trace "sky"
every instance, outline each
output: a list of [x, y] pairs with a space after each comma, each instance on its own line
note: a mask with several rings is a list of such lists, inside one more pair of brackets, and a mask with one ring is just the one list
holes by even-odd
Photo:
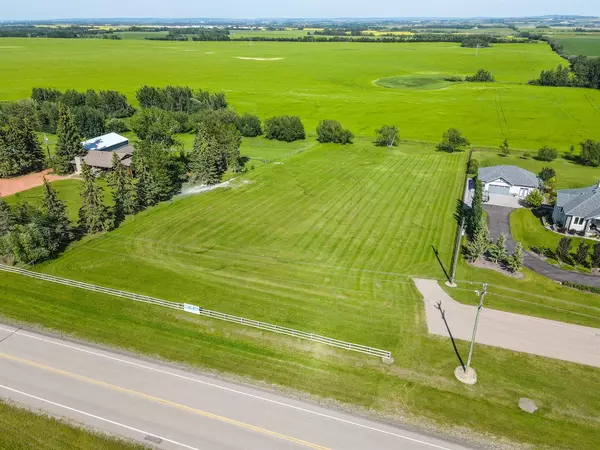
[[0, 0], [0, 20], [86, 18], [144, 17], [167, 18], [295, 18], [299, 17], [318, 18], [345, 17], [473, 17], [482, 16], [501, 17], [557, 14], [562, 15], [589, 15], [600, 16], [600, 0], [419, 0], [218, 0], [15, 0]]

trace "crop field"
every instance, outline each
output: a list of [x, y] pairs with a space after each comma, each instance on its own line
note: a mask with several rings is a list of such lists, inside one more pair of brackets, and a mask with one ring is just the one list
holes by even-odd
[[583, 55], [591, 57], [600, 57], [600, 33], [591, 33], [589, 34], [576, 34], [556, 35], [552, 37], [562, 44], [566, 53], [572, 55]]
[[142, 450], [148, 447], [116, 439], [107, 435], [93, 433], [86, 429], [80, 428], [48, 416], [34, 413], [11, 404], [0, 401], [0, 448], [14, 450], [28, 450], [34, 448], [50, 448], [58, 450], [66, 450], [75, 448], [95, 450]]
[[[224, 90], [231, 105], [239, 112], [254, 112], [263, 118], [278, 114], [299, 115], [312, 131], [320, 119], [337, 119], [357, 135], [372, 136], [375, 129], [384, 124], [395, 124], [401, 129], [401, 138], [436, 142], [447, 128], [454, 126], [462, 131], [477, 145], [496, 146], [507, 137], [515, 147], [534, 149], [547, 144], [564, 149], [586, 138], [600, 138], [600, 92], [586, 89], [534, 87], [524, 84], [542, 71], [564, 62], [545, 44], [506, 44], [480, 50], [476, 58], [474, 50], [450, 43], [405, 43], [399, 44], [354, 43], [204, 42], [183, 42], [29, 39], [4, 39], [0, 43], [0, 100], [27, 98], [33, 86], [50, 86], [62, 89], [114, 89], [124, 92], [135, 103], [135, 90], [142, 84], [184, 84], [210, 90]], [[497, 79], [496, 84], [457, 83], [441, 87], [439, 81], [448, 76], [472, 74], [480, 68], [489, 69]], [[421, 86], [417, 90], [400, 85], [392, 88], [379, 85], [375, 81], [395, 77], [431, 78], [432, 82]], [[254, 60], [241, 58], [282, 58], [278, 60]]]

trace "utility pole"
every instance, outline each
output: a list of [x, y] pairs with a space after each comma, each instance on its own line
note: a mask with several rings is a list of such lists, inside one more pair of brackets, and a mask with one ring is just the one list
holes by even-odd
[[451, 274], [450, 278], [446, 284], [447, 286], [452, 287], [456, 287], [455, 280], [455, 275], [458, 258], [460, 251], [460, 244], [462, 236], [462, 233], [464, 229], [465, 219], [464, 214], [461, 219], [461, 223], [458, 229], [457, 228], [457, 233], [455, 242], [453, 260], [451, 270]]
[[484, 283], [482, 292], [480, 298], [480, 302], [478, 307], [474, 325], [471, 343], [470, 344], [469, 353], [466, 367], [465, 372], [468, 372], [470, 367], [475, 341], [476, 334], [479, 320], [480, 314], [483, 308], [484, 299], [487, 292], [487, 283]]

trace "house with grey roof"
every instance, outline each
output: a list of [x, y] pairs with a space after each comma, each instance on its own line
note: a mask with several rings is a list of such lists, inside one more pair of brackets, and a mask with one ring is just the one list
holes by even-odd
[[485, 167], [479, 169], [478, 178], [483, 184], [483, 189], [484, 197], [489, 198], [490, 195], [509, 196], [520, 198], [524, 198], [532, 191], [536, 189], [540, 186], [540, 179], [533, 173], [519, 167], [510, 165], [499, 165], [497, 166]]
[[600, 225], [600, 183], [585, 188], [561, 190], [557, 191], [557, 200], [554, 208], [552, 217], [554, 222], [557, 226], [587, 234], [596, 234], [597, 230]]

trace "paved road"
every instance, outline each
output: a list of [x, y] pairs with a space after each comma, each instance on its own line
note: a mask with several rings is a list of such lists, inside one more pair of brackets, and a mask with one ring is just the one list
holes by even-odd
[[[524, 260], [524, 266], [538, 273], [556, 281], [576, 283], [591, 286], [600, 287], [600, 277], [586, 274], [572, 272], [560, 269], [526, 252]], [[484, 208], [487, 213], [488, 228], [491, 236], [495, 239], [503, 233], [507, 236], [507, 250], [511, 253], [514, 249], [514, 242], [510, 231], [509, 216], [514, 208], [490, 205], [484, 205]]]
[[[481, 314], [476, 338], [477, 342], [488, 345], [592, 366], [600, 368], [600, 329], [587, 327], [484, 308]], [[477, 307], [460, 304], [447, 295], [436, 280], [414, 279], [416, 285], [424, 298], [427, 324], [429, 333], [448, 337], [448, 332], [439, 312], [435, 307], [438, 301], [442, 302], [448, 324], [454, 337], [463, 340], [471, 340]]]
[[30, 407], [75, 420], [96, 428], [140, 441], [160, 449], [284, 449], [288, 448], [399, 449], [423, 450], [446, 449], [459, 450], [467, 447], [426, 435], [324, 408], [257, 389], [239, 385], [79, 344], [53, 338], [0, 325], [0, 396], [22, 403]]

